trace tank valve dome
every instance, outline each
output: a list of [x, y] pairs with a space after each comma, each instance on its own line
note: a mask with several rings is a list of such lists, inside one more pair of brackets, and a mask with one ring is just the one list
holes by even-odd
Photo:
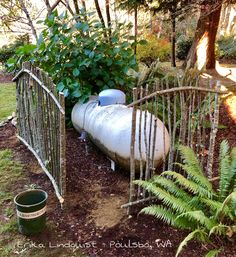
[[114, 89], [106, 89], [99, 93], [99, 105], [102, 106], [106, 106], [116, 104], [123, 104], [123, 106], [126, 102], [126, 97], [125, 93], [120, 90]]

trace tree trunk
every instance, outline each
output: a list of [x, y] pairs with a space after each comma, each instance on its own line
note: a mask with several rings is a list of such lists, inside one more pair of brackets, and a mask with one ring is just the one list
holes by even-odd
[[137, 46], [136, 42], [137, 44], [138, 29], [138, 7], [136, 2], [134, 12], [134, 34], [135, 40], [134, 51], [135, 56], [137, 52]]
[[106, 28], [104, 20], [102, 14], [98, 1], [99, 0], [94, 0], [95, 5], [97, 13], [101, 22], [104, 27], [105, 28]]
[[106, 0], [106, 9], [107, 23], [108, 27], [109, 39], [111, 42], [111, 36], [112, 32], [111, 27], [111, 23], [110, 8], [110, 0]]
[[176, 19], [174, 15], [173, 14], [171, 19], [172, 27], [172, 34], [171, 39], [172, 43], [171, 41], [172, 46], [171, 53], [171, 63], [172, 67], [176, 67]]
[[85, 12], [85, 18], [84, 16], [86, 22], [88, 20], [87, 17], [87, 9], [86, 4], [84, 0], [81, 0], [84, 12]]
[[73, 0], [74, 5], [75, 9], [75, 12], [78, 16], [80, 13], [80, 8], [79, 10], [78, 0]]
[[23, 0], [19, 0], [19, 3], [22, 9], [22, 10], [25, 14], [27, 18], [28, 22], [29, 25], [32, 31], [32, 33], [37, 41], [38, 38], [37, 33], [35, 28], [33, 24], [33, 22], [27, 9], [25, 5]]
[[87, 12], [86, 4], [84, 0], [81, 0], [84, 11]]
[[209, 4], [205, 4], [201, 6], [201, 12], [200, 17], [197, 24], [197, 28], [195, 33], [195, 37], [191, 48], [186, 59], [185, 66], [190, 67], [194, 67], [196, 63], [199, 70], [206, 66], [207, 69], [215, 69], [215, 41], [219, 23], [222, 3], [222, 1], [218, 2], [217, 6], [213, 6]]

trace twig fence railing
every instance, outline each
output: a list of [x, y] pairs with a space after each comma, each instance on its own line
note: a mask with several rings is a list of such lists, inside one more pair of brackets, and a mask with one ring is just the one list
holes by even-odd
[[55, 190], [56, 195], [62, 205], [66, 190], [65, 144], [65, 113], [64, 94], [57, 92], [56, 87], [48, 75], [48, 74], [38, 68], [27, 62], [22, 65], [22, 68], [13, 79], [16, 83], [17, 113], [17, 120], [18, 138], [24, 143], [37, 159], [40, 165], [51, 181]]
[[[133, 108], [132, 121], [132, 127], [130, 151], [130, 193], [129, 202], [121, 207], [128, 207], [128, 213], [130, 212], [131, 206], [153, 199], [152, 196], [139, 186], [137, 186], [132, 182], [137, 179], [144, 180], [149, 180], [153, 175], [158, 174], [163, 170], [172, 170], [175, 166], [175, 162], [180, 161], [180, 155], [178, 149], [178, 145], [185, 145], [191, 147], [196, 153], [207, 173], [208, 178], [212, 178], [212, 169], [216, 135], [218, 127], [219, 117], [220, 95], [227, 93], [220, 90], [220, 84], [218, 81], [215, 87], [209, 82], [209, 87], [189, 86], [171, 88], [166, 80], [157, 80], [155, 86], [150, 90], [147, 85], [145, 88], [141, 87], [133, 89], [133, 102], [128, 106]], [[163, 163], [162, 167], [154, 168], [154, 152], [156, 141], [157, 123], [158, 117], [167, 129], [170, 137], [170, 149], [167, 157], [163, 155], [162, 159]], [[165, 131], [163, 128], [163, 132], [164, 150], [165, 148]], [[142, 149], [145, 149], [144, 154]]]

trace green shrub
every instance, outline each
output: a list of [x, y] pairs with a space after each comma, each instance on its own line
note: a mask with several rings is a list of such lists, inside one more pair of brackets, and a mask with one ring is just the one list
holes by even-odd
[[46, 27], [42, 32], [36, 46], [32, 45], [21, 47], [17, 50], [15, 58], [11, 58], [8, 62], [10, 69], [19, 69], [23, 61], [30, 61], [41, 68], [48, 73], [56, 85], [59, 91], [63, 91], [66, 98], [67, 106], [72, 105], [79, 100], [83, 101], [88, 98], [91, 94], [97, 94], [102, 90], [108, 88], [120, 88], [125, 91], [127, 91], [134, 86], [134, 78], [128, 75], [129, 69], [137, 69], [137, 65], [133, 50], [132, 41], [128, 34], [127, 26], [120, 24], [113, 31], [109, 42], [104, 35], [107, 31], [103, 27], [90, 13], [85, 14], [81, 12], [79, 22], [74, 19], [69, 19], [65, 12], [60, 17], [56, 11], [43, 22]]
[[221, 37], [217, 42], [217, 46], [216, 46], [218, 50], [217, 52], [217, 56], [220, 58], [231, 59], [236, 58], [236, 37], [232, 35], [233, 36]]
[[153, 177], [150, 181], [136, 181], [135, 183], [143, 187], [162, 201], [162, 205], [152, 205], [141, 210], [141, 212], [147, 214], [152, 215], [175, 227], [182, 229], [187, 229], [191, 231], [187, 237], [180, 243], [176, 255], [177, 257], [187, 242], [195, 238], [199, 239], [203, 241], [208, 241], [212, 235], [232, 237], [236, 232], [236, 147], [229, 152], [229, 146], [227, 141], [223, 141], [220, 146], [219, 167], [219, 171], [220, 179], [218, 189], [214, 190], [211, 182], [208, 181], [196, 156], [191, 148], [181, 146], [180, 150], [183, 160], [183, 164], [178, 164], [184, 171], [183, 175], [178, 172], [170, 171], [164, 171], [161, 175]]
[[140, 45], [137, 46], [137, 60], [145, 63], [149, 65], [153, 62], [159, 59], [159, 61], [169, 61], [170, 58], [171, 46], [170, 42], [165, 39], [159, 38], [158, 38], [154, 35], [149, 35], [144, 38], [147, 42], [146, 44]]
[[192, 38], [188, 38], [184, 36], [180, 36], [177, 41], [177, 46], [176, 57], [181, 60], [185, 60], [187, 57], [189, 51], [191, 47], [193, 40]]
[[17, 37], [14, 42], [8, 45], [4, 45], [0, 50], [0, 64], [2, 64], [2, 66], [6, 67], [7, 63], [7, 60], [12, 57], [15, 53], [16, 49], [20, 46], [24, 46], [23, 45], [28, 43], [29, 42], [29, 38], [28, 34], [23, 34], [25, 35], [19, 36]]

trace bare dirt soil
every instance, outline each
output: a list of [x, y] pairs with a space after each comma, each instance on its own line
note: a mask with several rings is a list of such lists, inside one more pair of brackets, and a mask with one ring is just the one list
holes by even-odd
[[[79, 134], [73, 129], [67, 129], [67, 195], [65, 210], [62, 210], [55, 196], [52, 186], [45, 174], [40, 169], [31, 153], [18, 141], [15, 135], [16, 132], [14, 127], [8, 123], [8, 124], [0, 129], [0, 149], [9, 148], [13, 150], [17, 159], [24, 165], [24, 169], [26, 176], [30, 183], [38, 185], [49, 193], [48, 208], [48, 222], [51, 225], [40, 235], [29, 237], [34, 243], [55, 246], [58, 244], [73, 243], [77, 245], [85, 256], [96, 257], [174, 257], [178, 246], [188, 232], [175, 229], [150, 216], [138, 215], [138, 211], [143, 207], [136, 208], [136, 212], [132, 217], [128, 217], [125, 210], [119, 207], [128, 201], [129, 174], [121, 169], [114, 172], [110, 169], [110, 163], [104, 154], [91, 143], [86, 144], [79, 139]], [[181, 256], [186, 257], [196, 257], [203, 256], [208, 250], [217, 248], [224, 247], [224, 251], [219, 254], [220, 257], [232, 257], [236, 256], [236, 248], [235, 241], [230, 242], [222, 239], [216, 239], [214, 244], [202, 244], [198, 242], [191, 242], [182, 253]], [[220, 111], [220, 123], [227, 127], [218, 131], [217, 138], [216, 156], [219, 150], [219, 143], [224, 139], [228, 139], [231, 146], [236, 146], [236, 125], [227, 112], [227, 107], [222, 105]], [[16, 193], [23, 190], [23, 184], [20, 182], [11, 189]], [[215, 156], [215, 174], [216, 176], [217, 159]], [[50, 256], [50, 248], [46, 257]], [[79, 257], [81, 255], [73, 255]]]

